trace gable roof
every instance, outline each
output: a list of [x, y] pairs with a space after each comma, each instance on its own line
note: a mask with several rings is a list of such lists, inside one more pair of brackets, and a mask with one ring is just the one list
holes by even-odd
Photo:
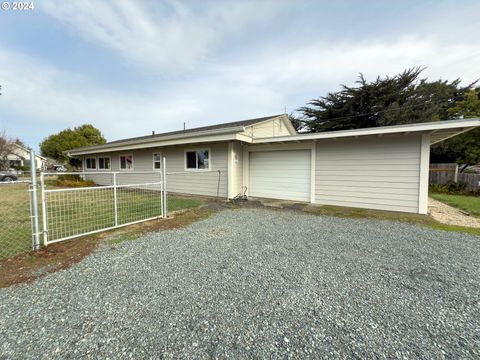
[[127, 146], [137, 144], [153, 143], [168, 140], [201, 136], [209, 136], [217, 134], [236, 133], [244, 131], [246, 127], [286, 116], [284, 114], [270, 116], [224, 123], [188, 129], [162, 133], [111, 141], [104, 144], [86, 147], [76, 148], [68, 151], [68, 154], [76, 154], [85, 153], [89, 151], [98, 151], [103, 150], [105, 152], [120, 146]]
[[[12, 144], [17, 148], [23, 151], [27, 154], [25, 158], [25, 159], [28, 158], [31, 150], [15, 142]], [[46, 158], [40, 155], [35, 152], [35, 157], [36, 157], [42, 160], [46, 160]], [[11, 154], [14, 155], [22, 157], [21, 155], [14, 153]]]

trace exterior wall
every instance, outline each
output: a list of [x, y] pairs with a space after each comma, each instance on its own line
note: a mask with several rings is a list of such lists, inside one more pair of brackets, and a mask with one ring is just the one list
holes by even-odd
[[343, 139], [319, 141], [316, 145], [315, 178], [315, 202], [321, 204], [409, 212], [425, 212], [419, 206], [420, 192], [425, 193], [424, 185], [420, 184], [420, 176], [422, 145], [422, 135], [400, 135], [398, 136], [370, 137], [364, 137], [357, 139]]
[[[116, 152], [83, 156], [84, 159], [88, 157], [110, 157], [111, 163], [111, 170], [90, 170], [85, 168], [85, 161], [83, 170], [86, 172], [110, 172], [115, 171], [120, 173], [117, 176], [117, 185], [125, 184], [154, 182], [159, 181], [160, 173], [140, 174], [136, 172], [153, 172], [153, 153], [161, 152], [162, 157], [166, 157], [167, 181], [167, 191], [172, 192], [211, 196], [217, 196], [217, 187], [219, 191], [219, 196], [223, 197], [227, 197], [227, 143], [168, 147], [162, 148], [150, 148], [146, 149], [121, 152]], [[189, 170], [185, 171], [185, 150], [205, 149], [206, 148], [210, 149], [210, 155], [211, 169], [195, 171]], [[99, 174], [97, 175], [85, 175], [86, 179], [92, 180], [101, 185], [112, 185], [113, 181], [113, 177], [109, 174]], [[133, 170], [120, 170], [119, 155], [133, 155]], [[220, 176], [220, 186], [218, 187], [218, 182]]]
[[[180, 172], [180, 174], [175, 174], [167, 175], [167, 190], [173, 192], [212, 196], [217, 196], [217, 188], [219, 188], [219, 197], [227, 197], [227, 185], [228, 143], [220, 143], [218, 144], [199, 145], [165, 148], [161, 155], [166, 157], [167, 167], [167, 173]], [[203, 149], [208, 147], [210, 150], [211, 171], [185, 171], [185, 156], [184, 151], [188, 149]], [[220, 185], [218, 185], [220, 177]]]
[[[7, 159], [10, 161], [15, 161], [16, 163], [17, 161], [20, 166], [24, 166], [26, 165], [30, 166], [30, 152], [22, 147], [18, 146], [15, 146], [15, 148], [12, 152], [12, 153], [7, 155]], [[37, 155], [35, 155], [35, 165], [36, 169], [43, 169], [46, 161], [41, 157]]]

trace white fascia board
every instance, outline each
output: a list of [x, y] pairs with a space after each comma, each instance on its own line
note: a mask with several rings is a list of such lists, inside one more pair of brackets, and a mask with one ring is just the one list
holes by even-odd
[[221, 134], [217, 135], [207, 136], [191, 138], [175, 139], [164, 141], [165, 140], [159, 141], [140, 144], [136, 144], [125, 146], [126, 145], [121, 145], [114, 147], [101, 148], [88, 150], [89, 149], [75, 151], [71, 151], [67, 152], [67, 155], [73, 157], [80, 155], [103, 153], [122, 151], [143, 149], [156, 147], [154, 148], [169, 146], [179, 145], [194, 144], [216, 142], [236, 140], [236, 134]]
[[472, 128], [480, 126], [480, 118], [474, 118], [476, 119], [442, 121], [426, 123], [400, 125], [350, 130], [334, 131], [319, 133], [297, 134], [299, 135], [277, 137], [253, 139], [251, 143], [263, 143], [276, 142], [297, 141], [308, 140], [327, 139], [373, 135], [384, 134], [406, 133], [417, 132], [427, 132], [446, 129], [454, 129], [461, 133]]
[[237, 135], [236, 133], [236, 140], [248, 143], [252, 143], [252, 139], [253, 140], [250, 136], [243, 134], [238, 133]]
[[154, 138], [150, 138], [138, 140], [127, 140], [124, 142], [120, 142], [116, 143], [69, 150], [67, 154], [72, 155], [76, 155], [96, 153], [102, 152], [119, 151], [115, 149], [123, 150], [164, 146], [189, 143], [215, 141], [219, 140], [208, 140], [214, 138], [219, 134], [234, 134], [229, 136], [227, 140], [235, 139], [235, 133], [242, 132], [245, 128], [241, 126], [224, 129], [211, 130], [205, 131], [170, 135]]

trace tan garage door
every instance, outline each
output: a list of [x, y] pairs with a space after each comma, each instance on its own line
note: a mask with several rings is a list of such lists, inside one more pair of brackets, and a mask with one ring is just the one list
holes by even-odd
[[262, 151], [250, 152], [249, 157], [249, 196], [277, 199], [304, 201], [310, 202], [311, 164], [311, 150], [287, 150], [285, 151]]

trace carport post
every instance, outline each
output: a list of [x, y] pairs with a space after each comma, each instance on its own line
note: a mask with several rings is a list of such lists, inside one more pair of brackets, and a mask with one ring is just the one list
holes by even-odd
[[36, 170], [35, 152], [32, 149], [30, 152], [31, 190], [32, 217], [33, 225], [33, 250], [38, 250], [40, 247], [39, 219], [37, 191]]

